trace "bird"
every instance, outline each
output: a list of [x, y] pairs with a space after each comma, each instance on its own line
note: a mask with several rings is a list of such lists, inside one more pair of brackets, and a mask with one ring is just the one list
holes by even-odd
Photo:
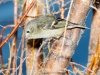
[[25, 36], [27, 39], [31, 39], [46, 38], [59, 38], [61, 35], [61, 33], [62, 35], [65, 29], [66, 23], [67, 25], [67, 29], [78, 28], [83, 28], [81, 29], [88, 28], [84, 25], [82, 25], [69, 22], [64, 19], [57, 19], [55, 16], [51, 15], [42, 15], [44, 16], [39, 16], [39, 17], [30, 21], [26, 24], [24, 28], [25, 32]]

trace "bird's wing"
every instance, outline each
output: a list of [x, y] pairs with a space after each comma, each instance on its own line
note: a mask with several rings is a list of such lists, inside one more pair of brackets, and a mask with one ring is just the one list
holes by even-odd
[[39, 24], [38, 27], [39, 27], [45, 30], [50, 29], [55, 29], [54, 26], [58, 21], [51, 21], [47, 22], [44, 23], [43, 21], [40, 26]]
[[66, 23], [66, 20], [62, 19], [58, 20], [58, 22], [52, 27], [56, 29], [65, 27]]
[[61, 20], [63, 21], [59, 21], [55, 22], [55, 21], [50, 24], [50, 23], [45, 24], [43, 28], [44, 29], [50, 29], [54, 30], [52, 29], [57, 29], [65, 27], [66, 21], [67, 20]]
[[66, 21], [67, 20], [64, 20], [60, 19], [55, 21], [42, 23], [39, 25], [40, 24], [36, 25], [41, 29], [47, 30], [50, 29], [50, 30], [57, 29], [65, 27]]

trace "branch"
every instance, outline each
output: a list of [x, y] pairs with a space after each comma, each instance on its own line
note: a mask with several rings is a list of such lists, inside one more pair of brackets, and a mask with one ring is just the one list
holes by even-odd
[[[13, 55], [14, 53], [13, 57], [14, 57], [12, 61], [12, 69], [13, 67], [12, 72], [14, 72], [15, 71], [17, 63], [16, 61], [17, 59], [16, 60], [17, 54], [17, 36], [18, 38], [17, 33], [18, 33], [17, 30], [14, 34], [12, 41], [12, 45]], [[15, 27], [18, 23], [17, 17], [18, 15], [17, 11], [18, 13], [18, 5], [17, 0], [14, 0], [14, 23]], [[16, 73], [17, 73], [17, 72], [16, 71]]]
[[33, 0], [29, 7], [27, 9], [23, 16], [20, 18], [19, 22], [14, 28], [8, 36], [9, 37], [6, 37], [4, 41], [0, 44], [0, 49], [10, 38], [17, 30], [21, 22], [23, 21], [27, 14], [30, 10], [34, 4], [36, 0]]
[[[52, 48], [51, 53], [49, 55], [48, 59], [46, 63], [45, 68], [46, 69], [45, 72], [46, 73], [50, 75], [52, 74], [57, 75], [61, 74], [58, 72], [61, 71], [65, 68], [65, 67], [69, 65], [70, 60], [72, 57], [74, 53], [79, 41], [84, 30], [79, 28], [74, 28], [69, 30], [65, 29], [64, 35], [62, 35], [62, 37], [54, 42]], [[84, 24], [85, 21], [88, 13], [89, 13], [90, 5], [93, 1], [91, 0], [87, 0], [89, 1], [85, 0], [84, 1], [82, 0], [71, 0], [71, 4], [69, 10], [67, 18], [67, 22], [68, 21], [72, 23], [80, 24]], [[64, 43], [63, 47], [62, 48], [63, 41]], [[57, 73], [51, 73], [55, 71]], [[66, 25], [67, 27], [67, 24]], [[56, 64], [58, 65], [55, 65]]]

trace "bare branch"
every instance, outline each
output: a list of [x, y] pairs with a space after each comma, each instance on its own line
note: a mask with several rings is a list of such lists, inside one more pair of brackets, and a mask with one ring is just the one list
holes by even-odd
[[27, 14], [30, 10], [34, 4], [35, 2], [35, 0], [33, 0], [29, 7], [27, 9], [23, 16], [21, 17], [19, 22], [14, 28], [10, 34], [9, 34], [7, 38], [5, 38], [5, 39], [0, 45], [0, 49], [10, 38], [17, 30], [20, 24], [26, 16]]

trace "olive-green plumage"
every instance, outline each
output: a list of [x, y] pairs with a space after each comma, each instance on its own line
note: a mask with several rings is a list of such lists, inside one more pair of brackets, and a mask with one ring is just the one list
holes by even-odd
[[[45, 16], [41, 16], [33, 20], [29, 21], [25, 27], [25, 35], [27, 39], [31, 39], [42, 38], [50, 38], [51, 37], [58, 38], [64, 31], [65, 25], [69, 22], [66, 22], [66, 20], [57, 19], [57, 18], [53, 16], [43, 15]], [[67, 27], [68, 29], [77, 27], [81, 28], [85, 28], [87, 27], [77, 24], [75, 25], [74, 23], [74, 25], [70, 23], [67, 25]]]

